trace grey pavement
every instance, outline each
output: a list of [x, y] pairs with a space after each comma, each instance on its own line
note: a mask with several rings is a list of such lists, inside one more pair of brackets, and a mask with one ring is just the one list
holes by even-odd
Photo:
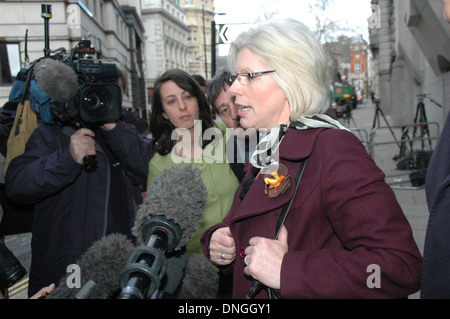
[[[392, 158], [399, 153], [399, 149], [394, 139], [389, 130], [383, 117], [379, 115], [380, 121], [380, 128], [376, 127], [373, 143], [372, 156], [377, 164], [386, 173], [386, 181], [391, 185], [402, 208], [412, 228], [414, 237], [421, 252], [423, 253], [424, 242], [428, 218], [428, 211], [424, 188], [413, 188], [409, 178], [410, 171], [401, 171], [396, 168], [396, 163]], [[373, 125], [376, 112], [376, 106], [368, 101], [367, 103], [359, 104], [357, 108], [352, 111], [352, 117], [348, 124], [342, 119], [339, 120], [345, 124], [357, 135], [370, 151], [368, 144], [369, 138]], [[15, 255], [28, 271], [31, 260], [30, 253], [30, 246], [31, 234], [27, 234], [15, 235], [6, 237], [6, 245]], [[26, 284], [27, 278], [23, 278], [21, 285], [10, 298], [13, 299], [27, 299]], [[399, 140], [401, 133], [399, 128], [393, 129], [397, 139]], [[415, 293], [409, 297], [415, 299], [419, 298], [419, 293]], [[390, 119], [387, 115], [386, 118], [387, 122], [392, 126]], [[432, 136], [437, 137], [438, 132], [432, 132]], [[437, 140], [433, 140], [434, 145]], [[383, 109], [382, 104], [379, 108]]]

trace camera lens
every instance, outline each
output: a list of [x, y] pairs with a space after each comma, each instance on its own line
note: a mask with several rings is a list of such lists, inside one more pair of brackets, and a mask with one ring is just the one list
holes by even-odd
[[17, 259], [9, 249], [0, 241], [0, 288], [4, 289], [10, 287], [24, 276], [26, 275], [26, 271]]
[[111, 104], [110, 94], [103, 88], [99, 86], [89, 88], [87, 91], [86, 91], [82, 100], [82, 106], [85, 112], [89, 115], [95, 117], [99, 117], [104, 114], [108, 113], [111, 107], [112, 103]]
[[120, 88], [117, 84], [107, 83], [91, 83], [87, 84], [84, 84], [80, 89], [78, 97], [77, 111], [82, 121], [86, 123], [98, 124], [103, 122], [114, 121], [120, 118], [122, 111], [122, 100], [121, 95], [122, 93]]

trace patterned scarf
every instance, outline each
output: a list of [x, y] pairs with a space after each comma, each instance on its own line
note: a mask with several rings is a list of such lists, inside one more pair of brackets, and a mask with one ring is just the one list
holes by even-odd
[[270, 174], [278, 170], [278, 164], [279, 156], [278, 152], [281, 142], [289, 128], [294, 128], [298, 130], [303, 130], [319, 128], [341, 129], [348, 130], [337, 121], [324, 114], [316, 114], [314, 115], [304, 115], [289, 125], [280, 123], [274, 126], [269, 133], [260, 131], [260, 141], [250, 159], [251, 163], [254, 167], [262, 170], [261, 173], [266, 174]]

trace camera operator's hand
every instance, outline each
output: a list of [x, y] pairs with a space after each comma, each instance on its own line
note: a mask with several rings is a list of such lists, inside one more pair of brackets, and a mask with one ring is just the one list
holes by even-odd
[[83, 128], [78, 130], [71, 136], [70, 147], [70, 151], [72, 156], [76, 162], [80, 164], [84, 164], [83, 160], [85, 156], [90, 155], [96, 155], [95, 146], [95, 142], [94, 138], [95, 134], [89, 129]]
[[52, 284], [48, 286], [41, 289], [41, 290], [31, 297], [28, 299], [39, 299], [44, 298], [51, 292], [52, 292], [55, 287], [55, 284]]

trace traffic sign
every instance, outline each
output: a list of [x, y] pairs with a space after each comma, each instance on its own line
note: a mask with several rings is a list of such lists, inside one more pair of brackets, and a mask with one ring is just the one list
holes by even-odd
[[240, 24], [218, 24], [219, 28], [219, 39], [218, 44], [226, 44], [230, 43], [238, 37], [240, 33], [241, 33], [251, 28], [252, 24], [248, 23], [242, 23]]

